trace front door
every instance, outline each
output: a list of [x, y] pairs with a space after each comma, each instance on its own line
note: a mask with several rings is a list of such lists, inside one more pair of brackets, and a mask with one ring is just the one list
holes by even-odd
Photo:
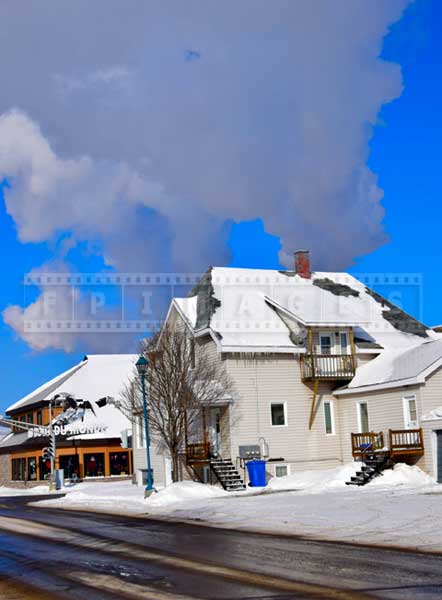
[[437, 438], [437, 450], [436, 454], [437, 466], [437, 481], [438, 483], [442, 483], [442, 430], [438, 430], [437, 432], [436, 430]]
[[210, 411], [209, 434], [211, 453], [215, 456], [219, 454], [221, 447], [221, 408], [211, 408]]

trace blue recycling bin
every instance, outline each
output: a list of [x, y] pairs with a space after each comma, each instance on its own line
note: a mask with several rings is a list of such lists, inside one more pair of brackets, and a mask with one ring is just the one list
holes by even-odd
[[260, 460], [255, 460], [247, 462], [247, 469], [251, 487], [266, 487], [266, 461]]

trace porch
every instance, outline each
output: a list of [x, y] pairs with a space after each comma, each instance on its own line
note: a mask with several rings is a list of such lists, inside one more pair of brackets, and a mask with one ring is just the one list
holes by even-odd
[[399, 457], [418, 457], [424, 455], [423, 431], [421, 427], [416, 429], [397, 430], [389, 429], [387, 444], [385, 443], [384, 432], [351, 433], [352, 451], [353, 458], [361, 459], [368, 454], [383, 454], [387, 455], [392, 459]]
[[186, 413], [185, 434], [185, 454], [187, 464], [191, 465], [207, 463], [212, 459], [223, 455], [230, 456], [230, 433], [229, 422], [230, 418], [229, 403], [218, 405], [203, 405], [197, 410], [193, 410], [191, 415]]

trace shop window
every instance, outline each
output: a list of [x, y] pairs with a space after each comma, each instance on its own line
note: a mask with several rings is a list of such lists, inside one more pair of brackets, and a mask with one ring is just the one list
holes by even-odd
[[19, 458], [17, 459], [12, 459], [12, 481], [26, 481], [26, 458]]
[[104, 460], [104, 453], [95, 453], [91, 454], [84, 454], [84, 463], [85, 477], [101, 477], [105, 475]]
[[37, 462], [36, 457], [29, 457], [27, 460], [27, 479], [31, 481], [33, 481], [37, 480]]
[[118, 452], [110, 454], [110, 475], [129, 475], [129, 458], [127, 452]]
[[63, 469], [65, 479], [80, 479], [80, 473], [79, 456], [74, 454], [75, 455], [59, 455], [59, 463], [60, 469]]
[[40, 469], [40, 480], [46, 480], [50, 478], [51, 467], [51, 463], [50, 459], [44, 459], [40, 457], [39, 461]]

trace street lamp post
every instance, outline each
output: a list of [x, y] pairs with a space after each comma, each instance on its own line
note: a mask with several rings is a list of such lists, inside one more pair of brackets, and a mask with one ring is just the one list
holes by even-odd
[[54, 399], [49, 399], [49, 422], [50, 454], [50, 477], [49, 490], [53, 492], [56, 488], [55, 468], [56, 464], [56, 438], [54, 433], [53, 426], [52, 410]]
[[144, 426], [146, 446], [147, 470], [147, 484], [145, 490], [145, 497], [149, 497], [155, 490], [153, 486], [153, 481], [151, 464], [150, 453], [150, 448], [149, 425], [148, 420], [147, 397], [145, 379], [148, 368], [148, 362], [144, 356], [140, 356], [136, 364], [136, 367], [141, 381], [143, 401]]

